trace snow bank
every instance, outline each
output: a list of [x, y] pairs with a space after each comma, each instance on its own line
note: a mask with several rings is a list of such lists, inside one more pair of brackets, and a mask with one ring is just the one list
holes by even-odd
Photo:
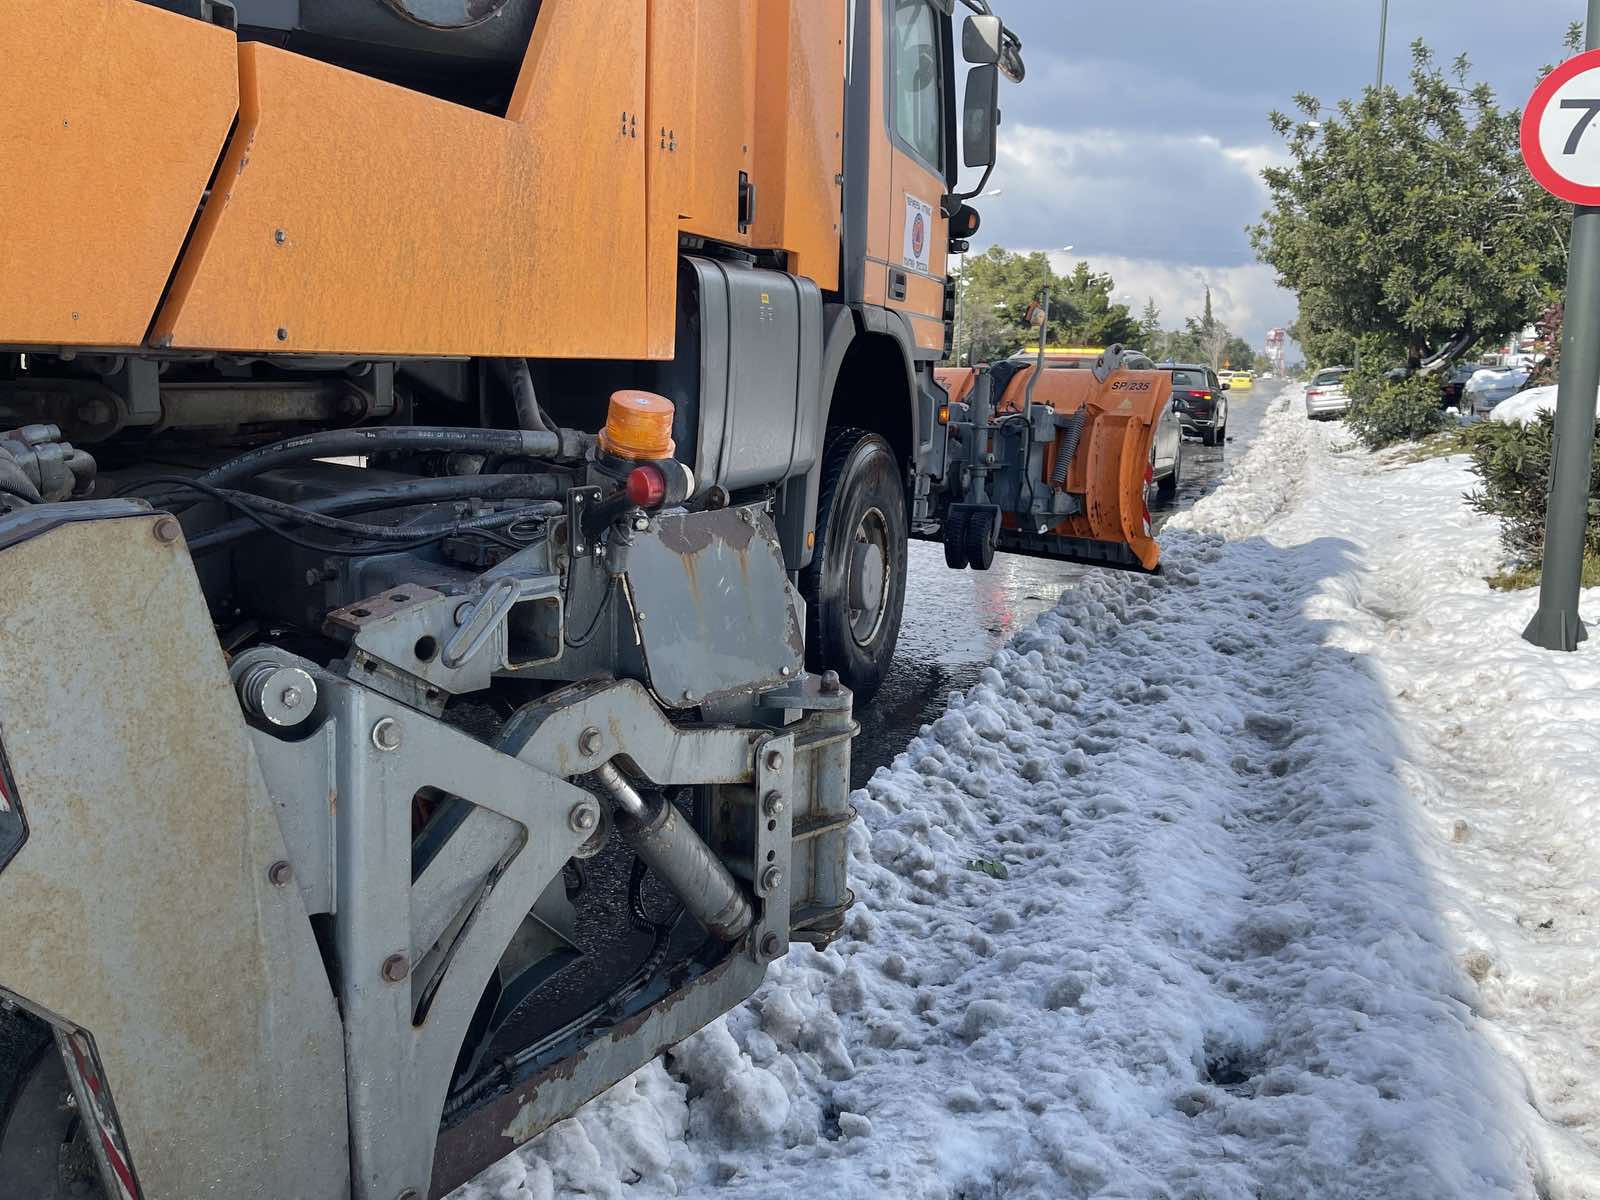
[[1468, 483], [1459, 459], [1391, 470], [1303, 418], [1296, 390], [1279, 399], [1232, 481], [1167, 526], [1163, 577], [1088, 572], [857, 796], [851, 874], [858, 898], [846, 941], [823, 955], [800, 949], [775, 966], [754, 1001], [693, 1037], [458, 1193], [456, 1200], [675, 1196], [977, 1199], [981, 1197], [1451, 1198], [1600, 1196], [1600, 901], [1594, 806], [1600, 803], [1600, 653], [1553, 657], [1519, 641], [1533, 597], [1491, 595], [1479, 577], [1494, 564], [1495, 529], [1461, 504]]
[[[1558, 388], [1548, 385], [1524, 390], [1495, 405], [1490, 414], [1490, 419], [1503, 423], [1527, 424], [1536, 419], [1541, 412], [1555, 412]], [[1600, 393], [1596, 395], [1596, 416], [1600, 419]]]

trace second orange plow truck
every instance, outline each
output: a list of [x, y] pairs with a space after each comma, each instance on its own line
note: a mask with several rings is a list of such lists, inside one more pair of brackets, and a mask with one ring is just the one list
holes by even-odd
[[422, 1200], [444, 1194], [749, 995], [794, 942], [825, 947], [845, 924], [851, 708], [881, 683], [899, 632], [909, 537], [942, 540], [952, 564], [988, 567], [995, 547], [1150, 570], [1158, 564], [1142, 503], [1151, 429], [1169, 384], [1104, 357], [1091, 372], [1008, 365], [937, 379], [953, 312], [946, 257], [978, 229], [960, 167], [986, 179], [995, 162], [1000, 78], [1022, 79], [1021, 41], [977, 0], [0, 0], [0, 944], [0, 1200]]

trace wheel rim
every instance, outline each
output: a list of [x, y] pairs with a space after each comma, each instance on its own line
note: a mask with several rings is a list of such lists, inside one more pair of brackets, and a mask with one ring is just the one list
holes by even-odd
[[863, 513], [852, 535], [847, 568], [847, 616], [853, 640], [861, 647], [868, 647], [881, 629], [886, 615], [890, 579], [889, 535], [887, 521], [880, 509], [873, 507]]

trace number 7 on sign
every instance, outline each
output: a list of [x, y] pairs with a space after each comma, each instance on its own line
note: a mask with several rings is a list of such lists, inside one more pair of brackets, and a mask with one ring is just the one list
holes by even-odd
[[1564, 110], [1583, 110], [1583, 114], [1570, 134], [1563, 149], [1563, 154], [1568, 156], [1576, 154], [1582, 137], [1600, 111], [1600, 100], [1564, 99], [1559, 102], [1559, 107]]

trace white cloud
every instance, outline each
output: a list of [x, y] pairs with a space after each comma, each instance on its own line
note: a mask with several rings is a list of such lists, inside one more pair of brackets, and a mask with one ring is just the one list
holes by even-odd
[[1240, 265], [1253, 257], [1243, 227], [1262, 213], [1268, 198], [1258, 170], [1281, 153], [1267, 145], [1230, 145], [1205, 134], [1130, 133], [1100, 128], [1065, 131], [1027, 124], [1006, 125], [1001, 142], [1001, 161], [994, 177], [1003, 195], [980, 201], [985, 220], [981, 237], [1007, 246], [1072, 244], [1081, 252], [1199, 263], [1217, 267]]
[[1214, 313], [1237, 333], [1259, 346], [1268, 328], [1289, 323], [1295, 316], [1295, 298], [1275, 285], [1273, 270], [1254, 261], [1243, 226], [1258, 217], [1268, 203], [1260, 169], [1284, 159], [1282, 148], [1266, 144], [1230, 145], [1209, 134], [1130, 133], [1100, 128], [1065, 131], [1028, 124], [1007, 124], [1001, 144], [1002, 161], [995, 177], [1003, 195], [978, 201], [984, 211], [982, 238], [1016, 250], [1049, 249], [1055, 269], [1068, 272], [1080, 259], [1115, 278], [1118, 292], [1136, 313], [1153, 296], [1168, 328], [1181, 328], [1185, 317], [1202, 313], [1207, 283], [1212, 289]]

